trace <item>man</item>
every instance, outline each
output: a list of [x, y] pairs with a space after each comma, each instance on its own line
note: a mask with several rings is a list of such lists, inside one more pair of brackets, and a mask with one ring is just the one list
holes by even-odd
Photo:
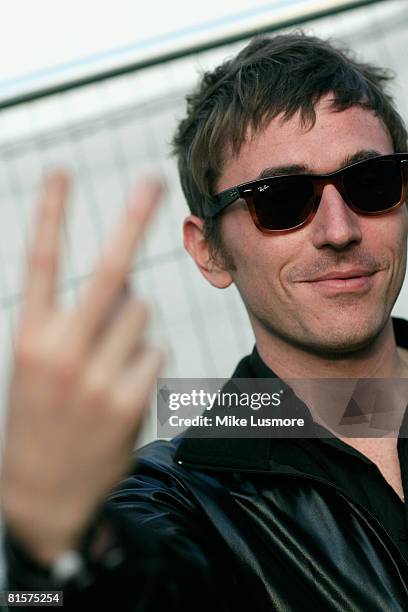
[[[405, 203], [408, 159], [406, 130], [385, 89], [387, 74], [376, 67], [357, 63], [325, 41], [297, 34], [255, 39], [239, 55], [204, 76], [198, 90], [188, 99], [188, 117], [180, 124], [175, 140], [183, 189], [191, 211], [184, 224], [184, 244], [205, 278], [218, 289], [235, 283], [245, 303], [257, 342], [251, 355], [240, 360], [232, 378], [279, 378], [290, 396], [292, 378], [298, 410], [312, 417], [315, 438], [178, 438], [153, 442], [137, 452], [137, 463], [122, 483], [144, 407], [160, 368], [160, 353], [143, 340], [147, 312], [140, 300], [126, 300], [107, 325], [105, 321], [126, 278], [132, 254], [158, 197], [159, 186], [151, 182], [141, 187], [104, 254], [77, 312], [59, 310], [54, 301], [57, 244], [67, 183], [63, 176], [54, 176], [45, 192], [31, 254], [27, 286], [17, 337], [16, 364], [11, 384], [7, 441], [1, 481], [10, 589], [64, 589], [64, 602], [70, 609], [171, 610], [316, 610], [402, 611], [408, 608], [408, 561], [407, 512], [404, 498], [408, 485], [408, 450], [400, 396], [389, 394], [390, 414], [400, 414], [397, 436], [344, 438], [339, 432], [328, 438], [324, 415], [331, 411], [318, 379], [406, 380], [408, 372], [408, 326], [405, 320], [389, 318], [405, 276], [408, 217]], [[297, 379], [309, 379], [308, 386], [297, 385]]]

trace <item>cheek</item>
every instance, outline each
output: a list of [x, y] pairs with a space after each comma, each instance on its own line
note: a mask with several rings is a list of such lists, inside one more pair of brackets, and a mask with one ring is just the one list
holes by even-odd
[[404, 204], [401, 208], [399, 212], [400, 213], [398, 223], [400, 230], [401, 236], [401, 240], [406, 246], [408, 231], [408, 205]]
[[375, 256], [375, 249], [380, 254], [385, 251], [393, 256], [395, 260], [401, 259], [405, 259], [406, 248], [407, 244], [408, 222], [408, 212], [406, 206], [390, 214], [367, 220], [366, 231], [362, 233], [366, 238], [365, 242], [367, 250], [371, 251]]
[[224, 244], [228, 252], [232, 255], [236, 268], [234, 275], [234, 281], [241, 292], [251, 299], [251, 292], [259, 298], [265, 294], [269, 300], [274, 298], [271, 294], [271, 287], [276, 298], [283, 293], [281, 283], [282, 275], [285, 269], [296, 259], [301, 247], [298, 240], [294, 240], [294, 234], [278, 235], [269, 235], [259, 231], [246, 211], [237, 211], [229, 217], [226, 215], [221, 227]]

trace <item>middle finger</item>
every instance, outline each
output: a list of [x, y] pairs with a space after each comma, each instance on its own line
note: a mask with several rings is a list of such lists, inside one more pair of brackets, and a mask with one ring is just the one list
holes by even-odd
[[162, 193], [162, 186], [159, 180], [150, 180], [144, 182], [138, 189], [129, 206], [124, 212], [117, 227], [103, 249], [101, 258], [97, 264], [95, 272], [86, 288], [78, 309], [78, 323], [81, 340], [87, 345], [96, 334], [99, 328], [105, 320], [118, 298], [121, 290], [126, 281], [134, 256], [143, 234]]

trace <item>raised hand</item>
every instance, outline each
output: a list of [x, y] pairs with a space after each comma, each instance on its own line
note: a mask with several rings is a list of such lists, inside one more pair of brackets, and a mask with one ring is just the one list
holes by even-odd
[[146, 181], [139, 187], [105, 247], [77, 308], [68, 310], [56, 303], [55, 293], [59, 260], [59, 246], [69, 186], [68, 176], [56, 171], [48, 179], [40, 201], [32, 245], [30, 249], [22, 308], [16, 335], [16, 358], [10, 382], [5, 447], [0, 478], [0, 498], [5, 522], [10, 530], [40, 561], [49, 562], [61, 552], [76, 547], [99, 505], [129, 468], [137, 434], [163, 361], [163, 351], [147, 342], [144, 335], [148, 319], [148, 308], [140, 298], [122, 297], [134, 255], [161, 193], [160, 183], [154, 180]]

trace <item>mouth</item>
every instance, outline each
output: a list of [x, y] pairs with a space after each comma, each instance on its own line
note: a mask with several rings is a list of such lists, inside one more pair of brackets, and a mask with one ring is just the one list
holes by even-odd
[[370, 290], [374, 284], [374, 278], [378, 272], [376, 271], [358, 273], [358, 272], [349, 273], [345, 272], [336, 274], [337, 273], [331, 273], [323, 277], [304, 282], [304, 284], [315, 290], [331, 293], [366, 292]]

